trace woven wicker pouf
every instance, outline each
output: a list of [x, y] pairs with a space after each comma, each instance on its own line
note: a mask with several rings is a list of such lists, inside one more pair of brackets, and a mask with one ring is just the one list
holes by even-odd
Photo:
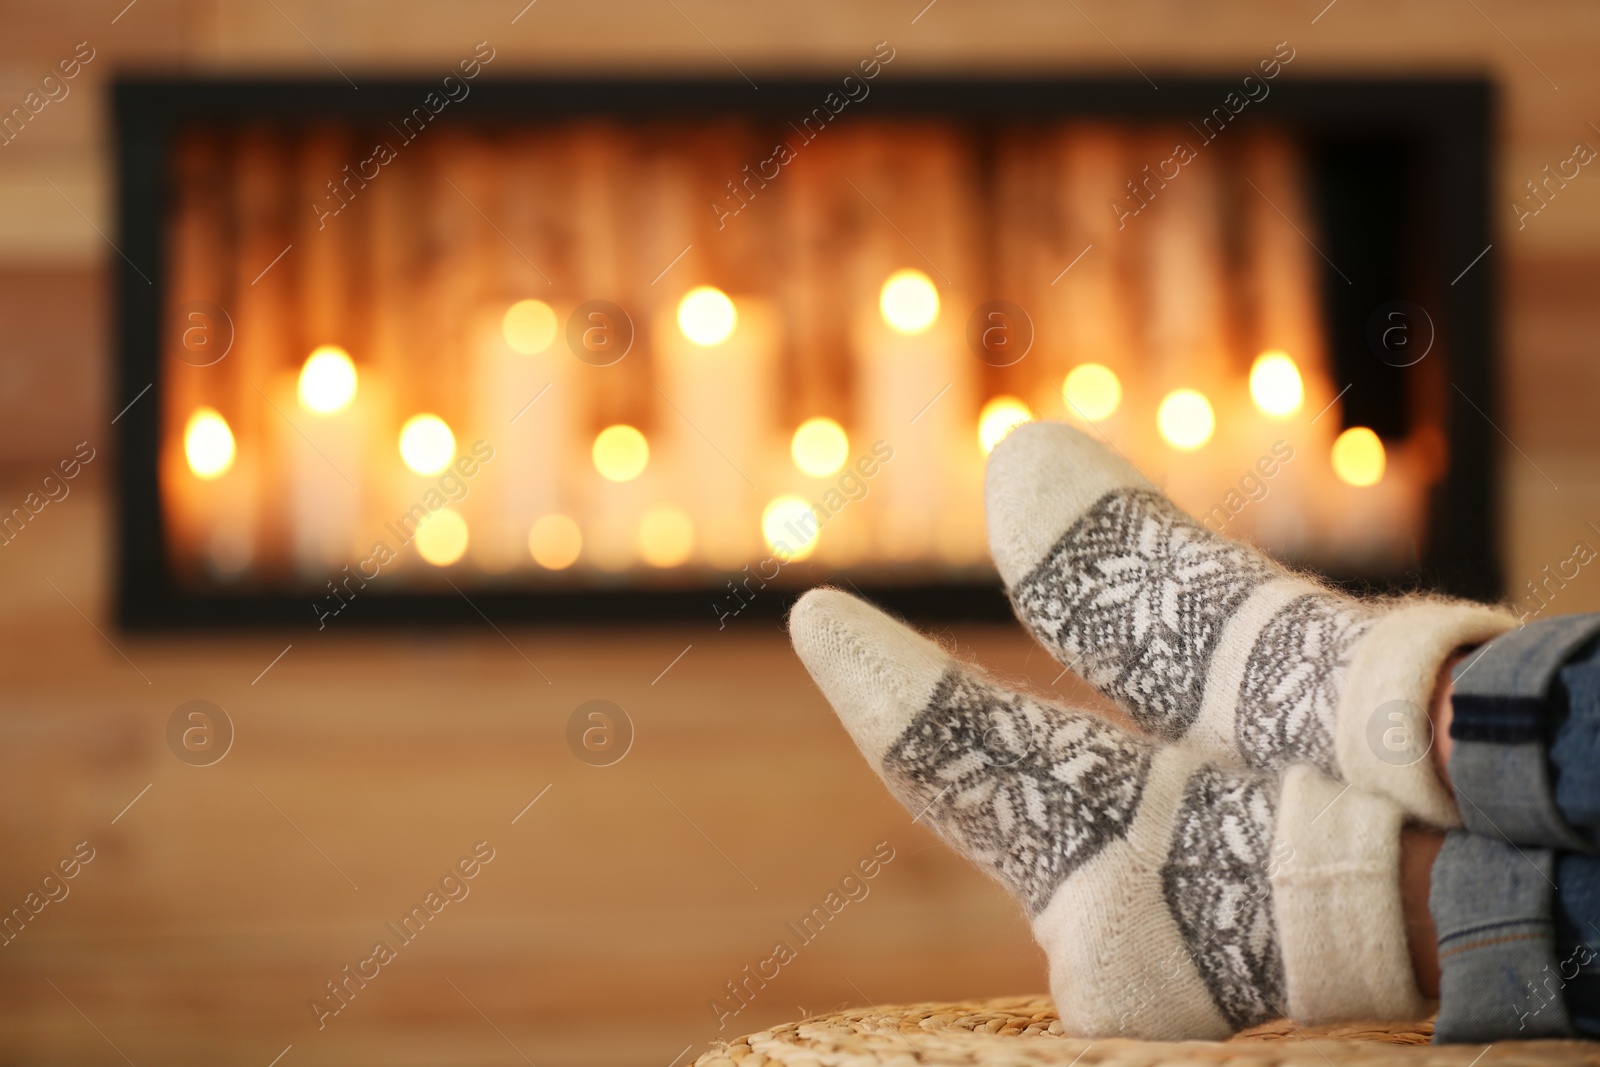
[[1600, 1064], [1600, 1044], [1575, 1041], [1502, 1042], [1491, 1045], [1431, 1045], [1431, 1024], [1402, 1026], [1360, 1025], [1299, 1029], [1286, 1022], [1271, 1023], [1241, 1033], [1226, 1042], [1151, 1042], [1122, 1039], [1085, 1040], [1066, 1035], [1048, 997], [1013, 997], [985, 1000], [854, 1009], [810, 1018], [746, 1036], [702, 1055], [694, 1067], [877, 1067], [1177, 1067], [1191, 1064], [1236, 1067], [1338, 1067], [1392, 1063], [1446, 1067], [1484, 1067]]

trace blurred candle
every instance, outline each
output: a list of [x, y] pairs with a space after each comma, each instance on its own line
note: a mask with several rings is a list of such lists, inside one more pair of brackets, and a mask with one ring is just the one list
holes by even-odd
[[892, 273], [880, 289], [879, 309], [885, 323], [897, 333], [907, 336], [915, 336], [926, 332], [939, 318], [940, 302], [937, 290], [932, 281], [925, 273], [914, 269], [902, 269]]
[[1204, 394], [1192, 389], [1176, 389], [1167, 395], [1159, 406], [1157, 414], [1158, 429], [1163, 439], [1173, 448], [1184, 452], [1196, 450], [1205, 445], [1211, 438], [1215, 428], [1215, 416], [1210, 403]]
[[1386, 455], [1383, 443], [1374, 431], [1366, 427], [1352, 427], [1342, 432], [1332, 445], [1331, 460], [1334, 471], [1341, 481], [1350, 486], [1363, 487], [1375, 485], [1383, 478], [1386, 465]]
[[582, 533], [576, 522], [568, 516], [560, 513], [551, 513], [538, 518], [530, 528], [527, 540], [528, 552], [539, 566], [554, 571], [566, 569], [578, 560], [583, 546]]
[[495, 450], [495, 460], [478, 468], [461, 509], [473, 524], [471, 549], [474, 560], [493, 571], [507, 571], [525, 563], [532, 526], [542, 517], [571, 509], [569, 479], [576, 479], [588, 467], [587, 441], [582, 440], [576, 425], [583, 413], [583, 395], [574, 376], [585, 369], [560, 340], [556, 308], [542, 300], [530, 298], [484, 305], [475, 331], [477, 358], [473, 423]]
[[208, 481], [221, 477], [233, 464], [236, 452], [235, 439], [225, 419], [214, 408], [202, 407], [194, 412], [187, 422], [184, 435], [184, 448], [189, 467], [195, 477]]
[[776, 399], [777, 314], [768, 300], [740, 295], [731, 298], [708, 286], [687, 292], [673, 315], [662, 315], [655, 325], [655, 350], [661, 358], [662, 385], [655, 416], [662, 447], [660, 480], [688, 515], [702, 548], [724, 563], [734, 560], [757, 561], [760, 500], [750, 482], [763, 484], [781, 454]]
[[694, 343], [703, 347], [714, 347], [720, 345], [730, 337], [737, 325], [737, 312], [734, 304], [722, 291], [710, 286], [701, 286], [692, 290], [683, 297], [677, 309], [677, 321], [682, 334]]
[[604, 429], [596, 436], [591, 451], [591, 457], [596, 471], [608, 481], [619, 483], [631, 482], [642, 474], [649, 464], [650, 450], [647, 438], [637, 428], [624, 424], [617, 424]]
[[320, 415], [331, 415], [346, 408], [355, 397], [358, 386], [358, 376], [352, 360], [342, 348], [332, 345], [325, 345], [315, 350], [307, 359], [301, 370], [297, 385], [297, 395], [302, 408]]
[[679, 566], [689, 559], [693, 550], [694, 534], [691, 518], [683, 509], [673, 504], [660, 504], [646, 511], [640, 522], [638, 537], [639, 554], [646, 563], [656, 568], [669, 568]]
[[[1238, 534], [1257, 539], [1283, 556], [1327, 559], [1329, 546], [1338, 544], [1352, 508], [1372, 507], [1374, 493], [1352, 492], [1320, 458], [1330, 450], [1341, 424], [1341, 404], [1336, 400], [1343, 384], [1330, 379], [1321, 306], [1321, 278], [1327, 268], [1316, 247], [1327, 247], [1313, 207], [1303, 151], [1289, 131], [1264, 127], [1240, 131], [1239, 165], [1255, 185], [1241, 201], [1240, 283], [1252, 296], [1252, 312], [1242, 325], [1261, 353], [1251, 371], [1251, 392], [1257, 408], [1268, 420], [1295, 420], [1280, 432], [1261, 427], [1259, 435], [1281, 433], [1302, 457], [1273, 481], [1271, 505], [1246, 509], [1236, 526]], [[1257, 375], [1275, 353], [1290, 357], [1298, 383], [1299, 402], [1293, 411], [1279, 417], [1257, 396]], [[1382, 509], [1369, 513], [1378, 519], [1369, 536], [1392, 529], [1400, 518], [1384, 519]]]
[[419, 523], [415, 535], [415, 543], [419, 554], [424, 561], [436, 567], [447, 567], [459, 561], [466, 552], [470, 540], [467, 522], [456, 512], [446, 507], [430, 514]]
[[424, 475], [435, 475], [445, 470], [455, 457], [456, 445], [454, 435], [445, 421], [433, 413], [421, 413], [411, 417], [402, 427], [399, 440], [399, 449], [406, 466], [416, 473]]
[[973, 448], [970, 365], [978, 362], [963, 348], [962, 326], [942, 312], [937, 291], [921, 271], [895, 270], [885, 279], [875, 303], [857, 308], [851, 342], [859, 362], [856, 378], [859, 424], [866, 429], [858, 455], [881, 439], [893, 450], [893, 461], [874, 479], [870, 504], [878, 552], [890, 560], [900, 562], [925, 558], [933, 552], [934, 528], [928, 517], [939, 510], [953, 486], [964, 485], [981, 454]]
[[202, 559], [212, 575], [225, 581], [239, 578], [257, 559], [255, 522], [260, 492], [260, 450], [242, 445], [225, 416], [209, 406], [199, 406], [188, 415], [181, 438], [164, 443], [161, 461], [164, 506], [172, 537], [185, 551], [185, 559]]
[[791, 456], [795, 465], [802, 473], [815, 478], [827, 477], [838, 472], [849, 458], [849, 436], [836, 421], [825, 417], [812, 417], [798, 427], [791, 440]]
[[988, 401], [980, 414], [977, 435], [980, 448], [985, 456], [989, 455], [1002, 439], [1018, 426], [1033, 419], [1033, 415], [1028, 406], [1018, 398], [1010, 396], [999, 396]]
[[1114, 372], [1103, 364], [1087, 363], [1073, 368], [1063, 381], [1062, 394], [1069, 413], [1089, 422], [1100, 422], [1113, 415], [1121, 404], [1122, 390], [1120, 381]]
[[1303, 404], [1304, 388], [1299, 371], [1291, 356], [1281, 351], [1269, 351], [1261, 354], [1252, 365], [1249, 381], [1250, 393], [1258, 409], [1273, 419], [1285, 419], [1298, 412]]
[[274, 437], [286, 471], [291, 557], [302, 574], [314, 580], [332, 580], [345, 565], [358, 562], [364, 510], [365, 459], [376, 428], [370, 416], [376, 390], [364, 380], [344, 350], [327, 345], [314, 351], [299, 371], [284, 373], [274, 381], [272, 401], [283, 417], [273, 416], [277, 427]]

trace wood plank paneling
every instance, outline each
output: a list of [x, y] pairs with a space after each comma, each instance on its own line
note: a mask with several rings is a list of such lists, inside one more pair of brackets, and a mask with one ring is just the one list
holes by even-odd
[[[848, 1000], [948, 996], [1040, 988], [1045, 974], [1020, 912], [999, 888], [957, 859], [886, 795], [771, 623], [700, 640], [656, 685], [650, 683], [683, 647], [673, 630], [612, 626], [580, 634], [509, 628], [506, 635], [552, 680], [545, 682], [494, 630], [305, 636], [255, 685], [251, 682], [289, 640], [266, 634], [175, 640], [99, 634], [77, 610], [103, 618], [104, 497], [87, 484], [14, 540], [2, 561], [17, 595], [0, 606], [0, 638], [12, 652], [0, 665], [0, 814], [7, 849], [0, 898], [9, 909], [78, 841], [91, 841], [97, 855], [0, 955], [0, 996], [15, 1007], [0, 1024], [0, 1051], [38, 1062], [79, 1062], [100, 1052], [64, 993], [135, 1061], [214, 1062], [218, 1053], [265, 1062], [291, 1042], [297, 1062], [518, 1062], [451, 982], [538, 1063], [607, 1063], [638, 1055], [667, 1062], [677, 1050]], [[476, 841], [489, 840], [496, 858], [321, 1032], [308, 1003], [406, 913]], [[897, 850], [861, 900], [851, 904], [722, 1032], [708, 1004], [779, 941], [881, 839]], [[627, 708], [637, 729], [633, 751], [613, 768], [589, 767], [567, 750], [564, 724], [573, 707], [600, 696]], [[198, 697], [223, 705], [238, 728], [232, 751], [212, 768], [187, 767], [165, 748], [165, 721], [177, 704]], [[961, 634], [986, 663], [1044, 686], [1058, 670], [1012, 627]], [[550, 790], [513, 825], [511, 820], [549, 784]]]

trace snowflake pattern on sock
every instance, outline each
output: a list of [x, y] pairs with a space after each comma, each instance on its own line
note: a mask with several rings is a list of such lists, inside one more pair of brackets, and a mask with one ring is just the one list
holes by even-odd
[[1333, 732], [1342, 680], [1355, 646], [1375, 622], [1376, 613], [1351, 600], [1324, 593], [1312, 593], [1293, 600], [1270, 620], [1258, 637], [1247, 661], [1236, 714], [1236, 744], [1242, 756], [1254, 767], [1276, 771], [1296, 762], [1310, 762], [1331, 775], [1338, 776]]
[[1214, 649], [1227, 619], [1260, 584], [1277, 576], [1273, 568], [1249, 548], [1212, 535], [1157, 492], [1117, 490], [1105, 495], [1071, 526], [1039, 566], [1012, 590], [1013, 605], [1025, 625], [1065, 664], [1122, 705], [1141, 728], [1168, 741], [1183, 736], [1200, 712], [1202, 693]]
[[1031, 916], [1043, 910], [1061, 883], [1108, 844], [1126, 835], [1137, 810], [1150, 767], [1153, 747], [1090, 716], [1054, 708], [1023, 695], [1006, 692], [953, 668], [941, 680], [927, 706], [915, 717], [884, 758], [884, 775], [903, 792], [905, 802], [969, 857], [989, 869], [1021, 898]]
[[1273, 856], [1273, 840], [1278, 782], [1269, 776], [1229, 771], [1208, 764], [1189, 778], [1162, 874], [1163, 893], [1169, 910], [1182, 932], [1190, 956], [1220, 1012], [1236, 1030], [1280, 1016], [1284, 1001], [1285, 977], [1272, 907], [1270, 877], [1274, 862], [1292, 862], [1292, 854]]

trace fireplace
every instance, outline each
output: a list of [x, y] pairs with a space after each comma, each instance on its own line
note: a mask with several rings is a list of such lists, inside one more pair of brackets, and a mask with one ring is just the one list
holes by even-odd
[[118, 86], [120, 363], [120, 444], [120, 620], [134, 627], [280, 622], [338, 629], [385, 621], [696, 618], [720, 628], [780, 611], [798, 590], [828, 580], [918, 616], [999, 618], [1007, 610], [985, 552], [981, 486], [985, 453], [1022, 419], [1067, 419], [1104, 438], [1208, 526], [1360, 588], [1420, 585], [1487, 597], [1500, 589], [1492, 525], [1492, 273], [1486, 238], [1490, 91], [1479, 81], [1298, 80], [1281, 49], [1240, 80], [911, 80], [881, 46], [840, 77], [746, 82], [492, 80], [482, 54], [437, 80], [366, 82], [130, 81]]

